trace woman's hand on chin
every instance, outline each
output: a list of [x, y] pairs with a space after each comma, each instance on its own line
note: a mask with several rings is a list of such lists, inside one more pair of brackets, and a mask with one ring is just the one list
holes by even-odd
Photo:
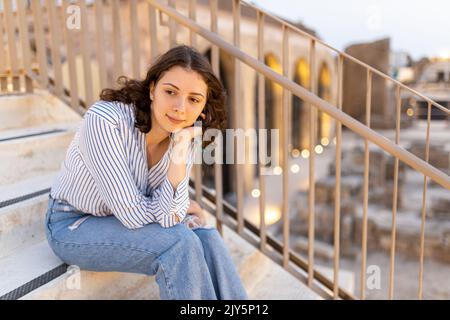
[[192, 141], [192, 139], [202, 135], [202, 127], [198, 127], [190, 126], [191, 127], [186, 127], [177, 131], [172, 133], [172, 139], [173, 139], [175, 143], [188, 143]]

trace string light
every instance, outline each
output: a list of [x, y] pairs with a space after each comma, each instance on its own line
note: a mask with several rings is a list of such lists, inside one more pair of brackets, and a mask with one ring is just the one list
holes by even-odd
[[278, 175], [282, 174], [282, 168], [280, 166], [276, 166], [278, 167], [275, 167], [273, 171], [275, 175]]
[[408, 108], [406, 113], [407, 113], [408, 116], [412, 117], [414, 114], [414, 110], [412, 108]]
[[251, 193], [251, 195], [255, 198], [259, 198], [260, 196], [260, 190], [258, 189], [253, 189]]

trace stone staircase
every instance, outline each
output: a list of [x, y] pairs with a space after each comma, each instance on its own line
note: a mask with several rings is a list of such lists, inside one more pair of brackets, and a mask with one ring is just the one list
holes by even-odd
[[[62, 102], [45, 91], [35, 90], [34, 94], [0, 95], [0, 284], [0, 297], [32, 281], [36, 282], [43, 279], [42, 275], [54, 273], [65, 269], [62, 262], [53, 253], [45, 240], [44, 220], [50, 188], [58, 173], [68, 147], [82, 118]], [[42, 281], [38, 287], [21, 296], [21, 299], [159, 299], [159, 290], [154, 277], [136, 274], [112, 272], [89, 272], [70, 268], [50, 281]], [[320, 299], [322, 298], [285, 270], [228, 228], [224, 226], [224, 239], [251, 299]], [[208, 214], [208, 224], [215, 225], [214, 217]]]

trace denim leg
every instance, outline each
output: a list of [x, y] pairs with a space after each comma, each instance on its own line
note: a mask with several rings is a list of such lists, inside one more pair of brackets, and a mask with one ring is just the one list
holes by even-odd
[[242, 283], [238, 272], [221, 236], [216, 228], [201, 228], [194, 228], [193, 230], [200, 240], [203, 246], [205, 257], [217, 296], [219, 300], [248, 300], [248, 296]]
[[[50, 200], [46, 218], [47, 240], [54, 253], [63, 261], [70, 265], [77, 265], [81, 270], [127, 272], [154, 275], [159, 286], [161, 299], [184, 299], [188, 300], [205, 299], [217, 299], [211, 277], [204, 256], [203, 247], [197, 236], [183, 224], [179, 224], [171, 228], [163, 228], [158, 224], [149, 224], [141, 228], [132, 230], [125, 228], [115, 216], [98, 217], [81, 213], [68, 204], [54, 205]], [[84, 216], [88, 217], [77, 228], [70, 228], [77, 221]]]
[[204, 257], [202, 246], [197, 237], [193, 234], [192, 230], [186, 229], [191, 235], [180, 240], [172, 247], [161, 255], [156, 262], [156, 280], [159, 286], [161, 299], [192, 300], [217, 300], [217, 296], [215, 291], [210, 273]]

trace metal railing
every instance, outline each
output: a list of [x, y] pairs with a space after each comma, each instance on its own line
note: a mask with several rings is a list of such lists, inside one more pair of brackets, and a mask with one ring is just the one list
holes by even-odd
[[[400, 160], [424, 175], [420, 245], [419, 298], [423, 297], [423, 275], [427, 181], [431, 179], [446, 189], [450, 189], [450, 177], [446, 174], [429, 164], [430, 130], [430, 116], [432, 108], [437, 108], [450, 116], [448, 109], [381, 72], [347, 54], [335, 49], [317, 38], [251, 4], [238, 0], [232, 0], [233, 40], [231, 44], [218, 34], [218, 0], [209, 0], [211, 19], [209, 31], [196, 21], [196, 0], [188, 0], [188, 17], [177, 11], [175, 0], [169, 0], [165, 3], [155, 0], [121, 2], [117, 0], [96, 0], [88, 7], [84, 0], [75, 1], [80, 13], [81, 32], [72, 29], [61, 19], [71, 6], [70, 0], [62, 0], [62, 7], [49, 0], [42, 7], [39, 0], [32, 0], [30, 8], [22, 1], [18, 1], [16, 11], [12, 11], [11, 0], [3, 0], [4, 10], [0, 15], [2, 42], [0, 46], [0, 81], [2, 89], [8, 87], [7, 81], [11, 81], [13, 87], [17, 88], [17, 75], [22, 73], [70, 104], [72, 108], [81, 113], [94, 102], [92, 78], [92, 62], [97, 64], [100, 87], [106, 87], [118, 76], [125, 73], [123, 65], [125, 50], [122, 37], [123, 25], [121, 8], [126, 7], [131, 18], [129, 28], [131, 43], [130, 60], [131, 64], [130, 76], [140, 77], [142, 62], [140, 55], [141, 46], [149, 44], [151, 61], [159, 54], [158, 41], [158, 13], [160, 25], [168, 28], [170, 47], [176, 44], [177, 24], [189, 30], [189, 44], [195, 47], [198, 35], [211, 43], [211, 63], [214, 71], [219, 78], [219, 50], [226, 52], [234, 59], [234, 92], [238, 94], [241, 84], [241, 63], [246, 64], [258, 74], [258, 95], [257, 99], [259, 128], [265, 128], [265, 81], [270, 80], [282, 87], [282, 118], [286, 124], [289, 120], [289, 94], [295, 95], [310, 106], [309, 151], [308, 231], [308, 257], [304, 260], [289, 247], [288, 144], [288, 130], [286, 126], [282, 129], [282, 200], [283, 243], [268, 234], [265, 222], [266, 182], [264, 174], [259, 174], [259, 187], [262, 193], [259, 199], [260, 225], [256, 226], [244, 218], [244, 178], [242, 165], [234, 164], [236, 183], [236, 208], [224, 201], [223, 196], [221, 164], [214, 164], [215, 182], [214, 195], [201, 184], [201, 165], [194, 164], [196, 200], [204, 203], [214, 210], [217, 221], [217, 229], [222, 232], [224, 223], [314, 290], [326, 297], [356, 299], [354, 295], [339, 287], [340, 240], [342, 124], [365, 140], [363, 198], [361, 284], [359, 298], [366, 299], [365, 284], [367, 253], [367, 238], [369, 178], [369, 142], [395, 157], [391, 239], [389, 299], [394, 297], [394, 271], [399, 165]], [[314, 265], [315, 181], [315, 150], [317, 114], [318, 110], [327, 114], [336, 121], [336, 179], [334, 213], [334, 255], [332, 280], [316, 269]], [[421, 159], [400, 147], [400, 114], [402, 89], [428, 102], [425, 160]], [[396, 132], [395, 141], [390, 140], [370, 128], [373, 75], [381, 77], [396, 86]], [[365, 125], [343, 112], [343, 80], [344, 64], [346, 60], [356, 63], [366, 70], [366, 112]], [[318, 44], [337, 55], [337, 106], [320, 98], [317, 93], [316, 55]], [[291, 63], [288, 51], [290, 34], [302, 35], [309, 43], [309, 69], [311, 73], [309, 89], [303, 87], [289, 79], [288, 67]], [[282, 73], [277, 73], [264, 63], [264, 23], [267, 17], [276, 21], [281, 25], [282, 45]], [[249, 6], [257, 15], [257, 59], [241, 50], [240, 35], [240, 14], [242, 5]], [[149, 39], [141, 39], [139, 32], [137, 4], [148, 3]], [[89, 28], [88, 13], [93, 11], [95, 23], [95, 59], [89, 43]], [[82, 62], [84, 95], [80, 97], [79, 78], [77, 71], [77, 57], [81, 57]], [[111, 39], [107, 39], [104, 23], [106, 10], [110, 15], [112, 28]], [[63, 51], [67, 64], [68, 88], [64, 87], [62, 63]], [[232, 104], [235, 115], [240, 102], [240, 95], [234, 94]], [[235, 117], [234, 128], [243, 128], [240, 117]], [[30, 41], [29, 20], [33, 27], [33, 41]], [[112, 42], [110, 52], [105, 48], [108, 41]], [[264, 170], [264, 164], [259, 164], [259, 171]], [[112, 74], [107, 66], [114, 68]]]

